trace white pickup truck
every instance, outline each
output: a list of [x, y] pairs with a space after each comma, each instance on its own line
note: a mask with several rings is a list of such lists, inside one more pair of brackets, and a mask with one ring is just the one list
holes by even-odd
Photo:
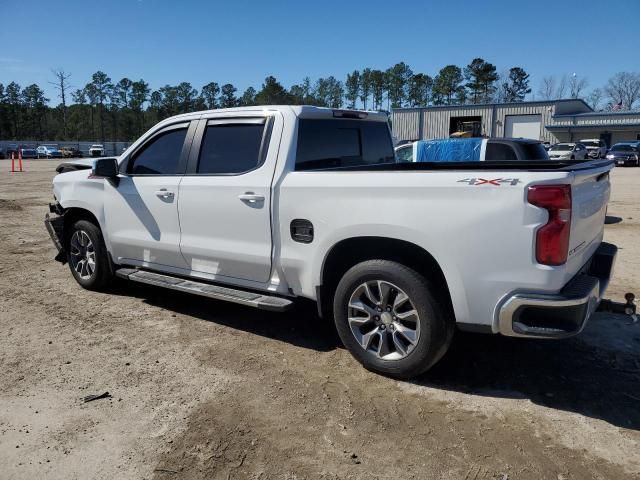
[[45, 223], [59, 252], [56, 258], [70, 265], [71, 273], [82, 287], [101, 291], [116, 277], [269, 310], [286, 310], [298, 297], [316, 301], [321, 315], [332, 315], [342, 341], [358, 361], [371, 370], [398, 377], [412, 377], [428, 369], [446, 352], [456, 328], [521, 337], [560, 338], [578, 334], [599, 303], [608, 284], [617, 248], [602, 241], [609, 192], [611, 161], [406, 163], [396, 161], [386, 114], [292, 105], [215, 110], [181, 115], [164, 120], [141, 137], [118, 158], [95, 159], [93, 168], [57, 174], [53, 182], [55, 199]]

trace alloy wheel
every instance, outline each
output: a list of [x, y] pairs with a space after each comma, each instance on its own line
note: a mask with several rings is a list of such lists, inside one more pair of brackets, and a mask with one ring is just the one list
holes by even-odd
[[348, 321], [351, 332], [358, 343], [366, 352], [382, 360], [399, 360], [410, 354], [417, 344], [420, 334], [419, 314], [409, 296], [401, 289], [392, 283], [381, 280], [372, 280], [361, 284], [353, 291], [348, 304]]
[[81, 279], [86, 280], [90, 279], [94, 274], [96, 267], [96, 254], [94, 246], [90, 238], [86, 232], [82, 230], [76, 230], [73, 234], [70, 241], [70, 260], [72, 267]]

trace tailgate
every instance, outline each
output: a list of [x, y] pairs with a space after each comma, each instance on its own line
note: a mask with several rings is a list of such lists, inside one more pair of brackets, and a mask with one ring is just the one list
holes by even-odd
[[603, 166], [582, 170], [573, 171], [572, 190], [572, 214], [569, 253], [567, 264], [571, 271], [576, 271], [584, 265], [591, 257], [602, 240], [607, 207], [610, 195], [610, 187], [609, 172], [612, 167], [611, 163]]

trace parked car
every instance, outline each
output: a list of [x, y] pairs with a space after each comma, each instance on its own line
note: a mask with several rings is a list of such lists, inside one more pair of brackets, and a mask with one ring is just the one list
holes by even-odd
[[17, 156], [19, 152], [20, 148], [17, 144], [8, 144], [5, 150], [5, 154], [7, 158], [11, 158], [11, 155], [14, 154], [14, 156]]
[[41, 145], [36, 148], [37, 158], [62, 158], [62, 152], [58, 149], [57, 145]]
[[105, 290], [113, 277], [273, 311], [287, 310], [298, 297], [316, 301], [321, 315], [332, 315], [343, 344], [366, 368], [395, 377], [412, 377], [428, 369], [446, 353], [456, 328], [521, 337], [560, 338], [578, 334], [606, 291], [617, 248], [602, 241], [613, 165], [606, 160], [579, 163], [526, 161], [487, 165], [483, 162], [442, 163], [439, 171], [422, 162], [396, 162], [386, 114], [302, 106], [271, 106], [213, 110], [170, 117], [153, 127], [119, 157], [95, 159], [90, 176], [83, 169], [60, 174], [52, 180], [55, 199], [45, 223], [58, 252], [56, 259], [65, 263], [80, 286], [92, 290]]
[[398, 162], [412, 162], [416, 161], [426, 163], [454, 162], [493, 161], [548, 161], [549, 157], [542, 143], [536, 140], [508, 138], [452, 138], [448, 139], [424, 140], [402, 145], [395, 148], [396, 157]]
[[550, 160], [585, 160], [587, 157], [587, 149], [582, 143], [558, 143], [550, 147], [548, 153]]
[[7, 158], [5, 152], [5, 150], [0, 148], [0, 159], [4, 159]]
[[60, 147], [60, 151], [64, 159], [65, 158], [81, 158], [83, 157], [83, 153], [78, 149], [74, 147], [68, 146], [63, 146], [65, 147]]
[[18, 149], [21, 154], [23, 159], [33, 159], [38, 158], [38, 155], [37, 150], [34, 146], [30, 146], [26, 145], [28, 146], [22, 146]]
[[607, 151], [607, 145], [604, 140], [598, 139], [584, 139], [579, 141], [587, 148], [588, 157], [593, 158], [605, 158]]
[[105, 150], [103, 145], [101, 144], [93, 144], [89, 149], [89, 153], [91, 157], [103, 157], [105, 154]]
[[640, 166], [640, 142], [621, 142], [613, 145], [609, 152], [607, 153], [606, 158], [615, 162], [617, 166], [632, 166], [636, 167]]

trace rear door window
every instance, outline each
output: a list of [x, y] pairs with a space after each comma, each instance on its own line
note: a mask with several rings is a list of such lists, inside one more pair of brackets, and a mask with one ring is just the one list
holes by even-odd
[[388, 127], [386, 123], [359, 120], [301, 119], [299, 123], [297, 152], [296, 159], [296, 170], [308, 170], [372, 165], [395, 162], [395, 157]]
[[239, 174], [247, 172], [256, 168], [260, 165], [261, 153], [265, 128], [264, 120], [260, 120], [253, 123], [214, 123], [207, 126], [202, 141], [197, 170], [197, 174]]

